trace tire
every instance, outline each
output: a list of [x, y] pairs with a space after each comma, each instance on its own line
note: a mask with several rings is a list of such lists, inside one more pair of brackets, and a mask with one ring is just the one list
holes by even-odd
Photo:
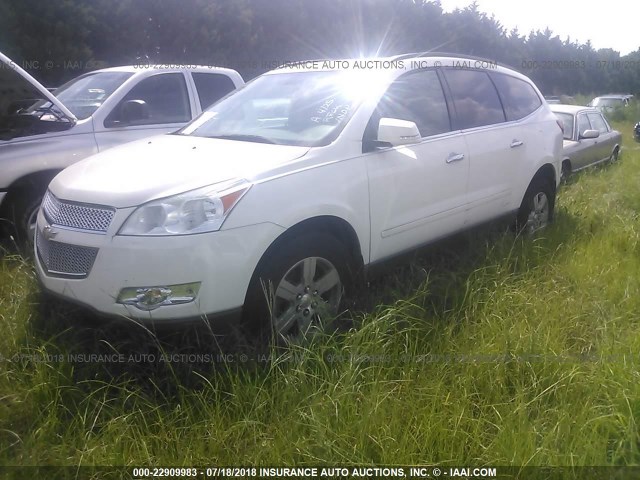
[[26, 191], [20, 191], [9, 204], [9, 218], [12, 224], [13, 233], [17, 244], [19, 248], [24, 249], [26, 254], [30, 254], [33, 249], [36, 222], [38, 213], [42, 200], [44, 194], [42, 192]]
[[351, 288], [353, 281], [353, 272], [352, 263], [343, 244], [331, 235], [323, 233], [296, 236], [277, 245], [274, 250], [266, 252], [265, 257], [260, 263], [249, 286], [245, 303], [244, 323], [250, 337], [258, 337], [261, 343], [271, 342], [277, 345], [287, 344], [291, 342], [302, 343], [309, 341], [313, 334], [323, 331], [339, 314], [345, 292]]
[[617, 162], [619, 158], [619, 150], [617, 147], [612, 153], [609, 159], [609, 164], [612, 164], [617, 163]]
[[555, 203], [556, 190], [554, 185], [550, 179], [543, 177], [536, 177], [531, 182], [526, 192], [518, 213], [516, 226], [518, 233], [532, 234], [546, 227], [552, 222], [553, 218]]
[[568, 160], [564, 160], [562, 164], [561, 171], [561, 182], [562, 184], [566, 184], [568, 183], [571, 176], [572, 171], [570, 162]]

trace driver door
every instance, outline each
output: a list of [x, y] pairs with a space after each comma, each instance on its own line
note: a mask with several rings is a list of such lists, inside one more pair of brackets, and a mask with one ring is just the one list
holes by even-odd
[[370, 120], [363, 139], [363, 145], [375, 144], [380, 118], [391, 118], [415, 122], [422, 138], [414, 144], [400, 146], [380, 145], [365, 156], [369, 179], [370, 201], [371, 245], [370, 260], [374, 262], [416, 247], [464, 228], [469, 161], [466, 143], [460, 131], [452, 131], [448, 107], [438, 74], [433, 68], [406, 73], [391, 85], [379, 103]]

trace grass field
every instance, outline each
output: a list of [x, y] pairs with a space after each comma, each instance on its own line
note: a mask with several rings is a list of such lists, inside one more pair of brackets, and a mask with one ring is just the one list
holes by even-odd
[[317, 339], [308, 348], [293, 347], [264, 358], [216, 346], [213, 338], [194, 331], [154, 338], [141, 330], [86, 317], [81, 311], [53, 304], [40, 305], [36, 279], [30, 263], [7, 253], [0, 262], [0, 465], [291, 465], [296, 464], [579, 465], [634, 465], [640, 463], [640, 150], [633, 143], [630, 123], [621, 125], [627, 144], [620, 163], [581, 173], [559, 192], [555, 225], [533, 238], [518, 238], [498, 230], [470, 234], [430, 251], [368, 286], [357, 300], [362, 307], [353, 316], [357, 329]]

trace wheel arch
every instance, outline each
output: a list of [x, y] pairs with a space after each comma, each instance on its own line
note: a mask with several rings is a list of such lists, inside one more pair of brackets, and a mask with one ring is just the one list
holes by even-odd
[[11, 205], [18, 197], [26, 192], [31, 192], [36, 189], [40, 190], [44, 193], [48, 185], [61, 170], [62, 169], [48, 169], [26, 174], [13, 181], [7, 188], [7, 196], [4, 201], [1, 208], [2, 214], [8, 214]]
[[30, 189], [41, 185], [46, 182], [45, 188], [62, 169], [47, 169], [34, 172], [32, 172], [22, 176], [12, 182], [7, 189], [8, 192]]
[[250, 285], [257, 280], [257, 275], [268, 261], [275, 251], [283, 245], [302, 235], [317, 233], [328, 233], [333, 236], [347, 248], [347, 253], [353, 262], [353, 266], [357, 272], [361, 272], [363, 268], [363, 258], [361, 248], [361, 243], [355, 230], [351, 224], [342, 218], [330, 215], [322, 215], [303, 220], [287, 229], [278, 236], [269, 246], [262, 255], [253, 272], [250, 282]]
[[[541, 166], [536, 172], [533, 176], [530, 184], [536, 180], [540, 178], [544, 178], [551, 182], [554, 193], [558, 184], [557, 177], [557, 173], [555, 168], [550, 164], [548, 163]], [[563, 161], [564, 164], [564, 158]]]

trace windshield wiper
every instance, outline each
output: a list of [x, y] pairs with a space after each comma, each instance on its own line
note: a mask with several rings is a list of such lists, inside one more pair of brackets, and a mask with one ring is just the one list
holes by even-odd
[[276, 142], [268, 138], [261, 136], [257, 135], [237, 134], [230, 134], [226, 135], [217, 135], [207, 137], [209, 138], [215, 138], [232, 140], [271, 144], [276, 144]]

